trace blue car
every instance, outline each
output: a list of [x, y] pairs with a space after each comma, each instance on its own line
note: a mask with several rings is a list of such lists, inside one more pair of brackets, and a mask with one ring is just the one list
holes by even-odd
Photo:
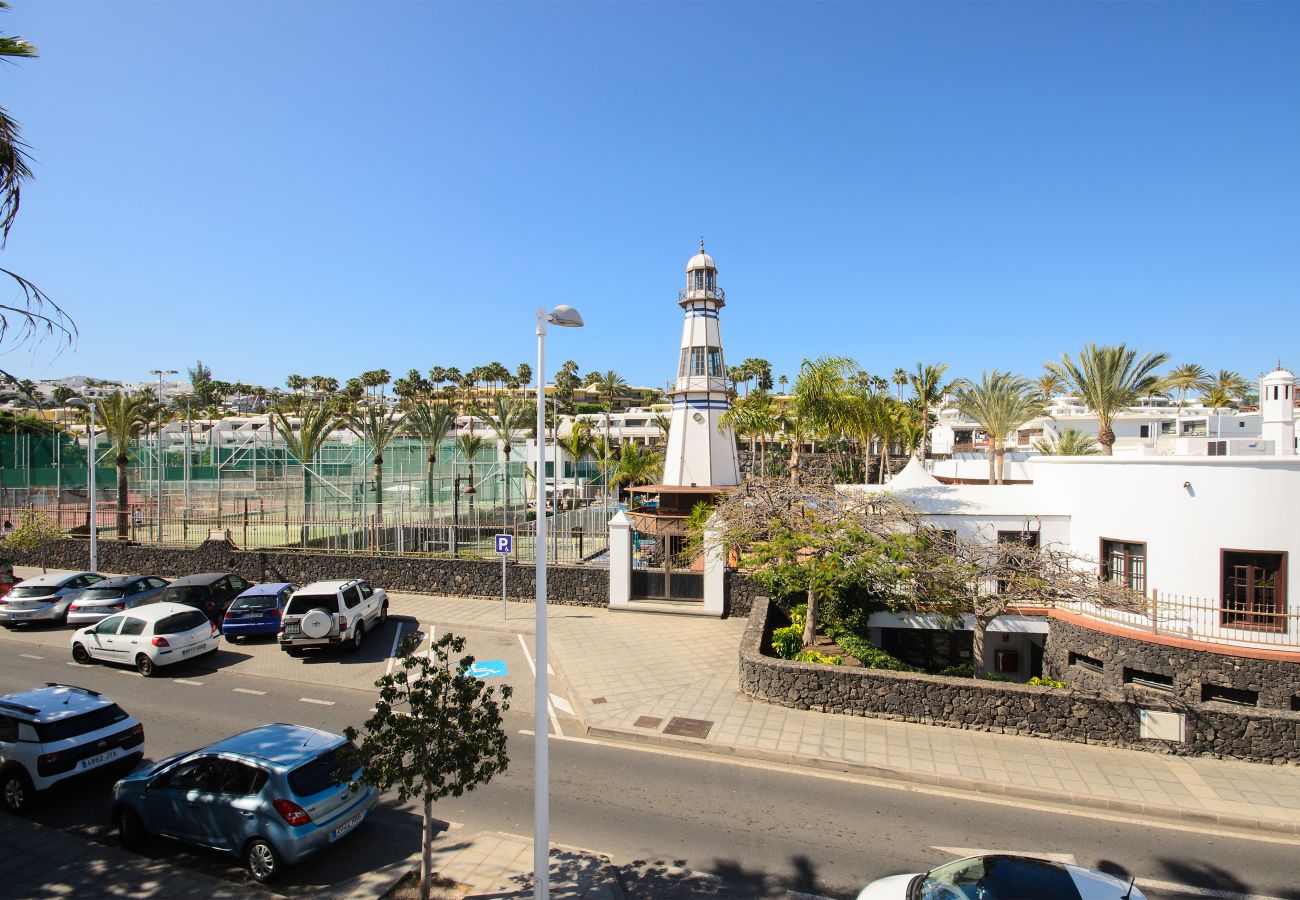
[[290, 596], [298, 589], [293, 583], [269, 583], [254, 586], [243, 592], [231, 603], [222, 620], [221, 629], [226, 638], [233, 642], [253, 636], [275, 636], [278, 632], [283, 611]]
[[[342, 736], [308, 727], [286, 724], [268, 724], [138, 770], [113, 785], [112, 816], [124, 847], [133, 849], [152, 833], [238, 855], [256, 881], [267, 882], [279, 875], [282, 869], [328, 847], [357, 828], [377, 803], [380, 792], [369, 786], [352, 787], [337, 777], [343, 767], [355, 764], [355, 748]], [[351, 781], [359, 779], [363, 770], [359, 766], [352, 771]]]

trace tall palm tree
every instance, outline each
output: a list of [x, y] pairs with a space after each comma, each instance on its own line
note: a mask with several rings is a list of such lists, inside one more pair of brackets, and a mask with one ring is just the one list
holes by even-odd
[[1209, 379], [1209, 388], [1217, 388], [1234, 401], [1239, 401], [1246, 396], [1250, 389], [1249, 383], [1237, 372], [1225, 369], [1221, 369]]
[[1006, 436], [1025, 423], [1045, 413], [1045, 402], [1037, 395], [1029, 381], [1021, 377], [997, 370], [983, 373], [980, 381], [959, 389], [956, 396], [956, 405], [961, 412], [981, 425], [989, 436], [989, 484], [1002, 484]]
[[100, 400], [98, 405], [99, 421], [114, 453], [117, 476], [117, 528], [119, 540], [126, 540], [129, 535], [129, 523], [128, 508], [129, 486], [128, 469], [130, 443], [155, 414], [156, 406], [150, 395], [142, 394], [127, 396], [120, 391], [116, 391]]
[[1046, 371], [1031, 382], [1033, 386], [1044, 401], [1050, 402], [1056, 394], [1062, 391], [1065, 386], [1061, 378], [1053, 372]]
[[897, 400], [902, 403], [902, 394], [903, 388], [910, 382], [910, 377], [905, 369], [899, 367], [894, 370], [892, 377], [892, 382], [897, 388]]
[[[576, 508], [578, 471], [579, 463], [593, 452], [593, 443], [590, 423], [583, 419], [574, 419], [567, 437], [559, 439], [559, 445], [572, 462], [573, 468], [571, 504], [570, 508]], [[556, 471], [554, 480], [557, 487], [555, 509], [560, 510], [559, 493], [560, 473]]]
[[440, 445], [448, 433], [454, 429], [456, 424], [456, 414], [449, 405], [435, 402], [415, 402], [409, 405], [403, 422], [406, 432], [425, 444], [427, 455], [427, 472], [426, 477], [427, 501], [431, 506], [434, 501], [434, 470]]
[[1177, 405], [1180, 410], [1184, 407], [1187, 395], [1190, 391], [1203, 389], [1207, 387], [1209, 382], [1209, 376], [1205, 369], [1199, 365], [1191, 363], [1185, 363], [1175, 367], [1164, 376], [1163, 380], [1166, 385], [1177, 392]]
[[666, 442], [671, 429], [671, 415], [662, 411], [653, 414], [652, 422], [660, 432], [660, 442]]
[[[474, 482], [474, 461], [476, 456], [484, 447], [486, 442], [483, 436], [470, 431], [460, 435], [456, 441], [456, 447], [468, 464], [468, 477], [471, 488]], [[471, 498], [471, 506], [473, 502]]]
[[1067, 427], [1054, 439], [1043, 437], [1036, 439], [1033, 444], [1034, 448], [1043, 455], [1056, 456], [1091, 456], [1100, 454], [1099, 445], [1093, 436], [1075, 429]]
[[760, 390], [747, 398], [747, 402], [750, 424], [758, 438], [760, 455], [758, 471], [761, 475], [766, 474], [766, 447], [773, 434], [779, 429], [781, 424], [779, 412], [770, 394], [765, 390]]
[[591, 384], [597, 391], [598, 395], [604, 398], [605, 436], [603, 451], [605, 461], [604, 467], [607, 472], [610, 466], [609, 458], [611, 435], [611, 416], [614, 402], [619, 395], [627, 390], [628, 384], [615, 370], [608, 370], [603, 373], [598, 373], [592, 380]]
[[610, 481], [613, 487], [625, 486], [630, 489], [638, 485], [655, 483], [662, 478], [663, 468], [663, 458], [661, 454], [633, 444], [626, 448], [619, 459], [617, 467]]
[[[517, 432], [530, 430], [534, 423], [530, 406], [526, 401], [510, 397], [498, 392], [494, 397], [490, 411], [479, 410], [477, 414], [484, 419], [490, 431], [502, 446], [504, 461], [505, 494], [502, 505], [508, 509], [509, 501], [509, 464], [512, 451], [512, 442]], [[510, 372], [506, 371], [507, 378]]]
[[274, 426], [286, 445], [288, 451], [303, 466], [303, 517], [300, 539], [305, 546], [308, 535], [308, 522], [312, 517], [313, 494], [310, 468], [324, 443], [338, 424], [337, 417], [325, 402], [308, 403], [302, 408], [299, 430], [295, 432], [291, 424], [282, 411], [276, 410], [273, 417]]
[[920, 414], [920, 420], [924, 429], [922, 444], [922, 458], [927, 458], [930, 453], [930, 413], [948, 393], [958, 386], [958, 382], [944, 382], [943, 378], [948, 368], [947, 364], [929, 365], [918, 362], [916, 370], [908, 376]]
[[377, 527], [383, 524], [383, 477], [382, 470], [386, 448], [402, 429], [401, 421], [397, 417], [397, 409], [378, 406], [366, 406], [358, 412], [353, 412], [346, 417], [346, 427], [367, 442], [373, 452], [374, 482], [376, 494], [376, 507], [375, 522]]
[[804, 359], [794, 385], [789, 421], [795, 431], [789, 462], [792, 484], [800, 484], [799, 454], [802, 439], [813, 434], [837, 435], [847, 432], [851, 423], [847, 414], [849, 407], [845, 401], [849, 394], [853, 378], [859, 368], [853, 360], [846, 357], [828, 356], [812, 360]]
[[1062, 379], [1097, 416], [1099, 421], [1098, 441], [1103, 455], [1112, 455], [1115, 436], [1112, 426], [1115, 415], [1136, 403], [1152, 389], [1152, 382], [1159, 380], [1153, 371], [1168, 361], [1168, 353], [1148, 353], [1139, 357], [1136, 350], [1125, 345], [1101, 346], [1091, 343], [1082, 348], [1076, 359], [1065, 353], [1059, 362], [1047, 362], [1045, 368]]

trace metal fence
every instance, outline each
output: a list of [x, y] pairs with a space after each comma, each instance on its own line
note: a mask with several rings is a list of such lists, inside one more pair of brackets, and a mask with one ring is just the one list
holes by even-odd
[[1276, 650], [1300, 646], [1300, 613], [1271, 609], [1236, 607], [1213, 599], [1163, 595], [1153, 592], [1147, 613], [1136, 613], [1110, 608], [1094, 602], [1075, 601], [1057, 602], [1058, 607], [1087, 618], [1133, 629], [1192, 641]]

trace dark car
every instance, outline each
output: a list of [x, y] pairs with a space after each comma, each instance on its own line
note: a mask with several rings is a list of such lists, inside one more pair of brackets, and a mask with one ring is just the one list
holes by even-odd
[[289, 583], [267, 583], [252, 587], [242, 593], [230, 606], [225, 613], [221, 629], [228, 640], [235, 641], [252, 636], [275, 636], [279, 631], [282, 613], [289, 598], [296, 589], [296, 585]]
[[233, 600], [253, 585], [234, 574], [226, 572], [213, 572], [186, 576], [172, 582], [160, 599], [165, 602], [181, 603], [203, 611], [215, 623], [219, 623]]

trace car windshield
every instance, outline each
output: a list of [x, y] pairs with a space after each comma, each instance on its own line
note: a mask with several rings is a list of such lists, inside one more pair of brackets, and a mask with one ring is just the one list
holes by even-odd
[[154, 628], [154, 635], [174, 635], [183, 633], [210, 623], [206, 615], [197, 611], [179, 613], [164, 617], [157, 622]]
[[240, 597], [231, 606], [231, 610], [266, 610], [275, 609], [278, 604], [278, 595], [271, 594]]
[[338, 772], [347, 760], [358, 760], [359, 755], [354, 745], [342, 744], [317, 756], [289, 772], [288, 782], [292, 791], [299, 797], [309, 797], [342, 783]]
[[59, 589], [55, 586], [25, 586], [20, 584], [11, 589], [9, 597], [17, 599], [47, 597], [52, 595]]
[[123, 597], [125, 588], [118, 586], [116, 587], [93, 587], [88, 589], [83, 592], [80, 599], [84, 601], [109, 600], [119, 599]]
[[289, 613], [300, 615], [315, 609], [322, 609], [331, 614], [339, 612], [338, 605], [338, 599], [336, 594], [312, 594], [310, 595], [296, 595], [292, 597], [285, 611]]
[[114, 704], [87, 713], [53, 722], [35, 724], [35, 729], [40, 740], [47, 743], [72, 738], [105, 728], [122, 721], [129, 717], [121, 708]]
[[204, 600], [204, 589], [196, 586], [186, 586], [168, 588], [164, 593], [163, 602], [173, 602], [185, 604], [193, 604]]
[[1058, 864], [1045, 860], [1012, 856], [987, 856], [958, 860], [930, 871], [921, 882], [914, 896], [914, 900], [1023, 900], [1081, 900], [1081, 896], [1069, 872]]

